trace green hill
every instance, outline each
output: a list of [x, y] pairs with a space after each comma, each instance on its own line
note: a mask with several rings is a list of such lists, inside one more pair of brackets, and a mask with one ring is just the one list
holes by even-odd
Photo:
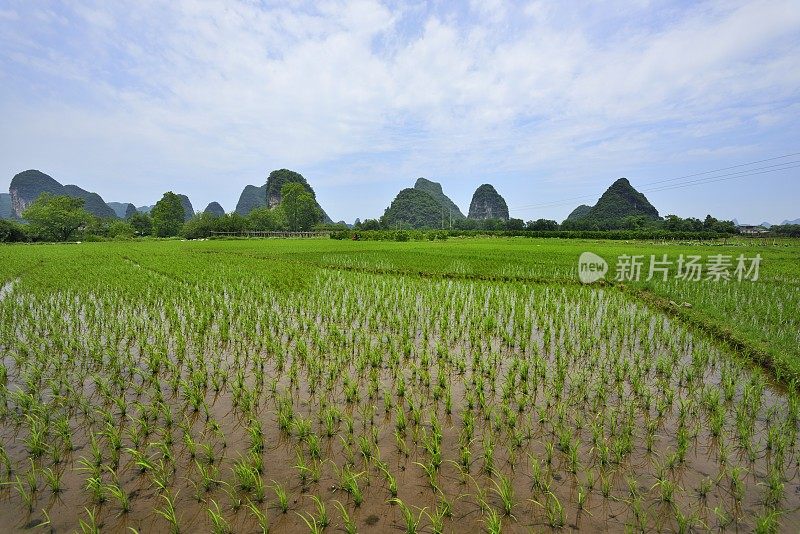
[[433, 197], [425, 191], [414, 188], [407, 188], [400, 191], [385, 212], [382, 218], [382, 223], [388, 228], [441, 228], [443, 221], [443, 212], [441, 204]]
[[498, 219], [509, 220], [509, 211], [506, 203], [504, 199], [491, 184], [483, 184], [477, 188], [472, 197], [468, 214], [469, 219], [483, 220], [486, 219]]
[[589, 210], [585, 217], [586, 220], [597, 221], [620, 220], [627, 217], [636, 216], [642, 216], [652, 219], [660, 219], [659, 214], [657, 210], [647, 199], [644, 195], [631, 186], [630, 182], [625, 178], [620, 178], [611, 185], [600, 198], [594, 207]]
[[17, 174], [12, 179], [9, 189], [13, 211], [16, 217], [21, 217], [22, 212], [36, 200], [42, 193], [46, 192], [55, 195], [65, 195], [84, 199], [85, 203], [84, 207], [89, 212], [99, 217], [116, 218], [117, 216], [113, 209], [109, 207], [97, 193], [87, 191], [75, 185], [63, 185], [48, 175], [37, 170], [28, 170]]
[[247, 184], [241, 193], [235, 209], [235, 213], [245, 216], [255, 209], [266, 206], [266, 185], [259, 187]]
[[[244, 216], [250, 213], [254, 209], [266, 206], [272, 209], [281, 203], [281, 188], [288, 183], [299, 183], [304, 186], [316, 201], [316, 194], [306, 179], [299, 173], [286, 169], [279, 169], [270, 173], [265, 184], [259, 187], [251, 185], [245, 186], [237, 203], [235, 213]], [[333, 222], [317, 201], [317, 206], [322, 214], [322, 222], [329, 224]]]
[[466, 218], [455, 203], [447, 196], [443, 192], [441, 184], [421, 177], [415, 182], [414, 189], [425, 192], [430, 195], [440, 206], [444, 208], [444, 213], [448, 220], [452, 216], [453, 220], [462, 219]]
[[566, 220], [572, 221], [577, 220], [583, 219], [588, 215], [592, 208], [592, 206], [584, 205], [580, 205], [571, 212], [568, 216]]
[[225, 215], [225, 211], [219, 203], [215, 202], [210, 202], [207, 206], [203, 212], [210, 214], [214, 216], [221, 216]]

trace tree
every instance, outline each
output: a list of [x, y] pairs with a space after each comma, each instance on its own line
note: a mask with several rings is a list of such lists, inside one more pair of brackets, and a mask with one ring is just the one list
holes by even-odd
[[361, 223], [361, 230], [381, 230], [381, 225], [379, 220], [373, 219], [367, 219]]
[[159, 200], [150, 212], [152, 218], [153, 234], [159, 237], [170, 237], [178, 235], [184, 223], [184, 208], [181, 200], [179, 196], [170, 191], [164, 194], [161, 200]]
[[187, 239], [197, 239], [209, 237], [214, 229], [214, 222], [217, 217], [210, 213], [201, 213], [194, 216], [182, 226], [180, 234]]
[[290, 231], [306, 231], [311, 229], [321, 218], [321, 213], [317, 206], [314, 198], [301, 183], [291, 182], [284, 185], [281, 189], [281, 202], [280, 206], [285, 216]]
[[553, 220], [542, 219], [538, 219], [534, 221], [528, 221], [526, 226], [528, 230], [537, 231], [553, 231], [558, 230], [558, 223]]
[[26, 240], [26, 235], [23, 227], [16, 222], [5, 219], [0, 219], [0, 242], [18, 242]]
[[276, 210], [272, 210], [266, 207], [261, 207], [252, 210], [245, 218], [247, 227], [248, 230], [257, 231], [271, 231], [279, 229], [281, 226], [280, 214]]
[[507, 230], [516, 231], [523, 230], [525, 226], [525, 222], [521, 219], [515, 218], [511, 218], [504, 222]]
[[107, 227], [107, 233], [109, 237], [116, 238], [130, 238], [135, 235], [135, 231], [132, 225], [128, 221], [120, 220], [114, 220], [109, 223]]
[[128, 219], [129, 224], [133, 227], [135, 234], [141, 236], [149, 236], [152, 232], [152, 219], [148, 214], [139, 212], [138, 211]]
[[46, 240], [65, 241], [77, 230], [91, 222], [93, 216], [84, 209], [84, 199], [66, 196], [55, 196], [48, 193], [42, 193], [22, 214], [23, 218], [29, 222], [34, 234]]
[[214, 220], [214, 231], [225, 232], [240, 232], [246, 229], [247, 219], [236, 212], [217, 217]]

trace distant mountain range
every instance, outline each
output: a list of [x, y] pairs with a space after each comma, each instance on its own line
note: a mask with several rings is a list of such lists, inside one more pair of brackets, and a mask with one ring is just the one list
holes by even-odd
[[[767, 222], [763, 222], [757, 225], [753, 225], [748, 223], [747, 224], [743, 223], [739, 223], [737, 219], [733, 219], [733, 221], [736, 225], [747, 226], [761, 226], [767, 229], [777, 225]], [[781, 222], [780, 225], [800, 225], [800, 218], [793, 220], [789, 220], [787, 219]]]
[[116, 218], [117, 216], [113, 209], [106, 204], [100, 195], [85, 190], [75, 185], [63, 185], [51, 177], [37, 170], [28, 170], [15, 175], [12, 179], [9, 189], [13, 216], [20, 219], [22, 212], [35, 201], [38, 196], [45, 192], [55, 195], [63, 195], [81, 198], [85, 201], [84, 207], [89, 212], [99, 217], [105, 217]]
[[[509, 210], [505, 200], [491, 184], [482, 184], [474, 192], [466, 218], [460, 209], [444, 192], [441, 184], [422, 177], [417, 179], [413, 187], [401, 190], [385, 211], [382, 220], [388, 226], [440, 228], [458, 220], [509, 219]], [[0, 192], [0, 218], [19, 219], [23, 211], [44, 192], [84, 199], [86, 210], [99, 217], [127, 219], [135, 213], [149, 213], [153, 205], [136, 206], [125, 202], [105, 202], [100, 195], [71, 184], [65, 185], [39, 170], [26, 170], [12, 177], [8, 195]], [[623, 219], [632, 215], [659, 220], [659, 212], [644, 195], [636, 190], [626, 178], [619, 178], [607, 189], [594, 206], [580, 205], [569, 214], [566, 221], [598, 222]], [[287, 183], [301, 183], [316, 200], [315, 191], [301, 174], [287, 169], [280, 169], [271, 172], [262, 186], [247, 185], [240, 194], [234, 213], [244, 216], [259, 207], [275, 208], [281, 201], [281, 188]], [[179, 194], [187, 221], [196, 214], [192, 204], [186, 195]], [[202, 211], [217, 216], [225, 215], [224, 209], [218, 202], [212, 202]], [[317, 202], [325, 223], [332, 223], [331, 219]], [[800, 224], [799, 219], [785, 220], [780, 224]], [[759, 225], [769, 229], [773, 224], [764, 222]]]
[[124, 219], [128, 218], [137, 212], [137, 208], [133, 204], [129, 203], [111, 202], [106, 203], [115, 213], [118, 218]]
[[6, 193], [0, 193], [0, 219], [9, 219], [14, 218], [15, 215], [13, 209], [11, 195]]
[[[138, 211], [146, 214], [154, 206], [144, 206], [138, 209], [132, 203], [110, 202], [106, 203], [99, 194], [85, 190], [75, 185], [63, 185], [52, 177], [38, 170], [28, 170], [17, 174], [12, 179], [9, 188], [9, 194], [0, 194], [0, 218], [21, 219], [24, 211], [29, 206], [43, 193], [49, 193], [55, 195], [63, 195], [84, 199], [84, 208], [93, 215], [104, 218], [128, 218]], [[192, 204], [186, 195], [179, 194], [184, 209], [186, 221], [194, 215]]]

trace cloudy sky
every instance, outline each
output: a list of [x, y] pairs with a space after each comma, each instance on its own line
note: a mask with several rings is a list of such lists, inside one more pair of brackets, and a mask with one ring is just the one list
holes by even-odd
[[[736, 217], [744, 223], [800, 218], [800, 166], [800, 45], [800, 3], [796, 0], [682, 2], [650, 0], [591, 2], [568, 1], [382, 2], [367, 0], [302, 2], [153, 0], [61, 2], [1, 0], [0, 13], [0, 185], [22, 170], [34, 168], [101, 194], [105, 200], [153, 204], [166, 189], [188, 194], [197, 209], [216, 199], [230, 212], [245, 184], [262, 184], [270, 170], [284, 167], [300, 171], [316, 189], [319, 200], [334, 220], [380, 216], [395, 194], [421, 176], [438, 181], [465, 213], [476, 186], [490, 182], [505, 196], [514, 217], [563, 219], [577, 203], [592, 203], [613, 180], [625, 175], [666, 215]], [[676, 178], [766, 159], [770, 161], [680, 180]], [[695, 186], [663, 189], [692, 179]]]

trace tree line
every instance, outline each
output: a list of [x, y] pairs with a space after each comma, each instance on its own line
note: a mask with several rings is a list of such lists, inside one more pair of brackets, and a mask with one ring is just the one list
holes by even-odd
[[252, 210], [246, 217], [235, 213], [220, 215], [201, 213], [195, 215], [187, 221], [182, 203], [178, 195], [170, 191], [165, 193], [149, 213], [136, 212], [125, 220], [96, 217], [87, 211], [82, 198], [43, 193], [21, 214], [25, 224], [16, 221], [0, 220], [0, 242], [44, 241], [93, 240], [107, 238], [120, 239], [151, 236], [160, 238], [179, 237], [190, 239], [206, 238], [218, 232], [263, 231], [310, 231], [322, 220], [322, 214], [313, 197], [301, 183], [287, 183], [281, 188], [281, 203], [274, 208], [262, 207]]
[[[439, 228], [427, 228], [432, 230], [516, 232], [529, 231], [542, 232], [553, 231], [653, 231], [730, 234], [738, 233], [736, 225], [730, 221], [721, 221], [709, 215], [702, 221], [695, 218], [681, 218], [675, 215], [669, 215], [662, 219], [655, 219], [644, 216], [632, 216], [615, 219], [592, 220], [588, 219], [567, 220], [559, 224], [556, 220], [542, 219], [525, 221], [519, 218], [499, 219], [466, 219], [454, 220]], [[357, 219], [353, 230], [414, 230], [410, 225], [402, 223], [389, 224], [383, 218], [379, 219], [368, 219], [363, 222]]]
[[[594, 238], [599, 237], [627, 239], [668, 237], [686, 239], [705, 238], [737, 234], [738, 230], [733, 222], [719, 220], [709, 215], [704, 220], [668, 215], [662, 219], [635, 216], [614, 220], [567, 220], [561, 223], [547, 219], [524, 221], [518, 218], [477, 220], [473, 219], [454, 220], [447, 228], [414, 229], [402, 224], [387, 225], [380, 219], [357, 220], [352, 229], [344, 225], [321, 225], [322, 213], [312, 195], [300, 183], [286, 183], [281, 189], [281, 203], [274, 208], [264, 207], [255, 208], [245, 216], [234, 213], [220, 215], [200, 213], [185, 221], [183, 207], [179, 197], [172, 192], [165, 193], [148, 214], [137, 212], [124, 220], [99, 218], [84, 210], [84, 199], [44, 193], [22, 213], [25, 223], [0, 219], [0, 242], [51, 241], [121, 239], [152, 236], [160, 238], [181, 237], [188, 239], [207, 238], [218, 232], [327, 230], [337, 239], [384, 239], [393, 240], [444, 239], [448, 237], [484, 234]], [[771, 226], [768, 236], [800, 237], [800, 225]]]

